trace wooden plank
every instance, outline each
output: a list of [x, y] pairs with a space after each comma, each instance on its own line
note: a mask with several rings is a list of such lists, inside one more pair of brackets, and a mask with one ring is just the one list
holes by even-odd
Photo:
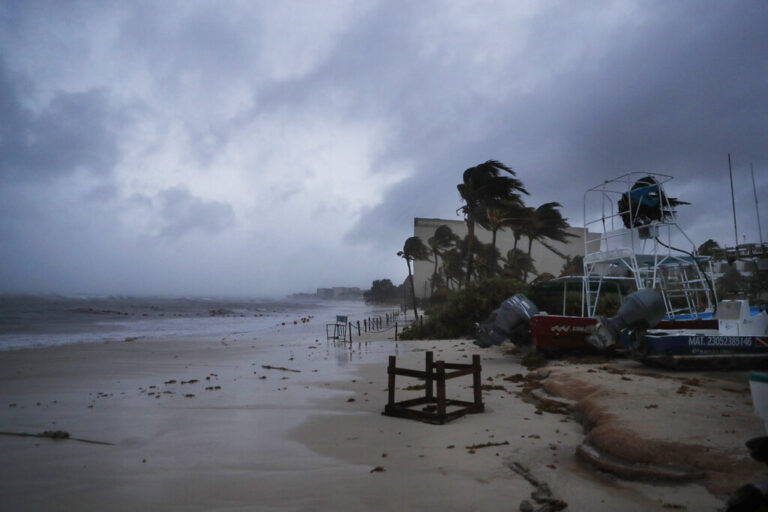
[[411, 407], [424, 404], [435, 403], [434, 398], [420, 397], [414, 399], [406, 400], [394, 403], [393, 405], [400, 407]]
[[450, 363], [445, 363], [445, 368], [448, 369], [459, 369], [472, 368], [473, 366], [472, 364], [468, 364]]
[[464, 369], [455, 371], [448, 373], [446, 373], [445, 377], [446, 379], [450, 379], [463, 376], [472, 374], [474, 371], [471, 367]]
[[436, 369], [437, 391], [437, 414], [442, 417], [445, 417], [446, 411], [446, 395], [445, 372], [444, 361], [439, 361], [435, 363]]
[[430, 398], [434, 395], [432, 374], [433, 366], [433, 351], [427, 351], [425, 358], [425, 371], [426, 375], [425, 384], [425, 391], [426, 397]]
[[478, 405], [482, 405], [482, 397], [481, 376], [481, 372], [482, 368], [480, 362], [480, 356], [476, 354], [473, 357], [473, 381], [474, 403]]
[[410, 377], [418, 378], [424, 380], [427, 376], [425, 372], [418, 370], [409, 369], [403, 368], [396, 368], [388, 367], [388, 372], [403, 376]]

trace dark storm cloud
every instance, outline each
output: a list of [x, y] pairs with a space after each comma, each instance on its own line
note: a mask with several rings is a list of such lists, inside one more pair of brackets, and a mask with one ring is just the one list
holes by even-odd
[[[102, 276], [111, 276], [111, 259], [136, 249], [134, 272], [119, 283], [140, 283], [140, 269], [151, 266], [171, 293], [175, 282], [192, 286], [180, 269], [195, 267], [195, 261], [175, 259], [177, 254], [206, 253], [211, 236], [229, 244], [210, 258], [232, 257], [230, 281], [220, 273], [209, 279], [244, 287], [242, 276], [260, 266], [274, 287], [315, 277], [270, 275], [287, 261], [297, 269], [315, 257], [319, 276], [342, 254], [369, 280], [388, 276], [387, 259], [358, 261], [348, 254], [385, 254], [402, 273], [396, 253], [412, 230], [414, 216], [455, 218], [460, 201], [456, 187], [465, 168], [492, 158], [512, 166], [531, 193], [529, 204], [559, 201], [573, 224], [582, 223], [581, 200], [584, 189], [628, 171], [647, 170], [676, 175], [671, 194], [694, 203], [680, 211], [686, 225], [694, 225], [697, 242], [731, 233], [726, 154], [733, 154], [739, 220], [755, 217], [748, 162], [754, 162], [759, 197], [768, 197], [768, 162], [765, 157], [768, 85], [768, 9], [764, 2], [693, 1], [501, 2], [464, 7], [460, 2], [368, 2], [349, 11], [344, 4], [322, 3], [305, 19], [306, 4], [253, 3], [245, 6], [163, 2], [48, 4], [11, 3], [0, 6], [0, 67], [0, 239], [10, 248], [0, 271], [0, 290], [13, 279], [15, 289], [23, 289], [27, 280], [14, 277], [42, 266], [49, 270], [36, 283], [60, 282], [62, 288], [90, 280], [99, 261]], [[320, 225], [333, 239], [322, 252], [311, 246]], [[258, 253], [258, 262], [238, 267], [236, 255]], [[273, 245], [273, 266], [264, 259], [263, 238]], [[389, 173], [406, 177], [369, 185], [365, 184]]]
[[[580, 224], [581, 190], [628, 171], [643, 170], [665, 172], [677, 176], [676, 187], [691, 181], [711, 180], [702, 197], [686, 198], [694, 202], [689, 218], [723, 201], [721, 193], [728, 151], [753, 159], [765, 168], [764, 144], [768, 126], [768, 109], [763, 105], [768, 94], [767, 40], [768, 9], [762, 4], [700, 3], [641, 3], [643, 21], [606, 39], [599, 35], [580, 58], [563, 62], [557, 69], [547, 70], [548, 64], [569, 44], [567, 39], [596, 37], [566, 13], [546, 12], [535, 21], [524, 61], [509, 62], [507, 71], [487, 70], [498, 79], [498, 98], [473, 97], [460, 92], [475, 79], [426, 62], [414, 67], [414, 78], [400, 83], [400, 87], [412, 87], [414, 92], [403, 99], [396, 85], [384, 99], [399, 117], [399, 139], [391, 145], [393, 153], [409, 156], [416, 165], [413, 177], [391, 189], [382, 204], [370, 208], [348, 238], [381, 240], [372, 225], [400, 226], [404, 238], [413, 216], [451, 216], [459, 200], [454, 188], [465, 168], [492, 157], [512, 165], [534, 194], [531, 202], [557, 200], [565, 204], [573, 224]], [[532, 90], [517, 94], [506, 88], [505, 79], [512, 83], [516, 74], [526, 74], [532, 69], [543, 69], [549, 76]], [[369, 58], [378, 65], [368, 76], [371, 82], [380, 78], [380, 90], [387, 90], [389, 73], [403, 55], [380, 59], [375, 47]], [[402, 33], [386, 32], [378, 51], [385, 54], [398, 47]], [[393, 108], [398, 101], [404, 101], [402, 108]]]
[[197, 230], [210, 234], [216, 234], [231, 226], [234, 220], [234, 213], [231, 205], [218, 201], [207, 201], [193, 195], [186, 189], [182, 187], [175, 187], [161, 191], [158, 195], [159, 211], [162, 226], [161, 235], [171, 237], [178, 237]]
[[0, 124], [0, 165], [5, 179], [35, 179], [82, 169], [98, 173], [108, 173], [116, 163], [118, 156], [116, 127], [125, 117], [110, 103], [106, 90], [94, 89], [82, 92], [57, 94], [37, 113], [24, 106], [19, 90], [23, 80], [11, 80], [0, 63], [0, 117], [4, 120]]

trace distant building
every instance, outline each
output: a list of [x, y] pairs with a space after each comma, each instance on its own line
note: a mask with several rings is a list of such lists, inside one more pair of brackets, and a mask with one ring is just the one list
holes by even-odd
[[722, 249], [718, 248], [713, 250], [711, 255], [714, 278], [720, 278], [732, 264], [741, 275], [752, 277], [758, 272], [763, 272], [768, 270], [768, 243], [750, 243], [740, 245], [736, 248], [730, 247]]
[[[414, 235], [420, 238], [425, 245], [440, 225], [447, 225], [459, 237], [464, 238], [468, 232], [466, 224], [463, 220], [450, 220], [435, 218], [414, 218]], [[534, 241], [531, 254], [538, 274], [528, 276], [529, 281], [541, 274], [547, 272], [555, 276], [559, 275], [565, 260], [539, 243]], [[413, 265], [414, 287], [418, 298], [429, 297], [431, 292], [430, 281], [434, 271], [434, 261], [417, 261]], [[579, 255], [583, 256], [585, 249], [585, 228], [571, 227], [566, 230], [574, 236], [568, 239], [567, 243], [552, 241], [546, 242], [564, 255], [573, 257]], [[498, 230], [496, 245], [502, 257], [514, 247], [514, 237], [510, 229]], [[476, 223], [475, 228], [475, 236], [483, 243], [491, 243], [493, 234]], [[522, 236], [517, 245], [517, 249], [527, 252], [528, 244], [528, 237]], [[588, 233], [589, 240], [599, 240], [599, 235], [594, 233]], [[442, 264], [439, 260], [438, 267]]]
[[321, 299], [358, 299], [362, 298], [362, 290], [358, 287], [334, 287], [332, 288], [318, 288], [316, 294], [317, 297]]

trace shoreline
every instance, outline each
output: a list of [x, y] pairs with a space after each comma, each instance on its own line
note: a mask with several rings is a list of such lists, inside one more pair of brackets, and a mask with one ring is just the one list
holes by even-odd
[[[243, 333], [227, 336], [78, 344], [0, 352], [0, 431], [36, 433], [48, 430], [66, 430], [72, 437], [115, 443], [110, 447], [74, 441], [0, 436], [0, 508], [11, 510], [96, 509], [275, 510], [444, 509], [514, 510], [534, 489], [508, 466], [520, 461], [573, 510], [665, 510], [665, 505], [680, 505], [692, 510], [717, 510], [723, 506], [722, 489], [715, 495], [701, 481], [676, 485], [623, 480], [578, 461], [575, 450], [590, 434], [570, 415], [552, 413], [518, 396], [525, 384], [503, 379], [529, 373], [515, 358], [499, 349], [478, 349], [468, 340], [392, 341], [380, 333], [365, 334], [342, 346], [286, 329], [278, 333]], [[485, 413], [466, 416], [442, 426], [380, 415], [387, 397], [386, 358], [397, 354], [398, 366], [420, 368], [427, 349], [448, 362], [462, 362], [478, 352], [482, 358]], [[684, 404], [706, 404], [714, 390], [709, 378], [685, 396], [674, 392], [681, 384], [675, 380], [634, 375], [643, 370], [618, 362], [586, 363], [554, 361], [541, 387], [567, 396], [583, 378], [634, 386], [636, 395], [656, 393]], [[722, 427], [735, 431], [725, 437], [734, 451], [763, 425], [750, 411], [749, 396], [727, 391], [717, 403], [731, 412], [707, 426], [690, 414], [673, 425], [674, 429], [699, 427], [702, 444]], [[657, 398], [658, 408], [642, 409], [639, 419], [624, 405], [631, 391], [616, 388], [613, 395], [592, 388], [577, 401], [597, 401], [622, 413], [621, 427], [633, 431], [648, 413], [659, 414], [651, 422], [663, 436], [662, 421], [672, 413]], [[448, 397], [462, 396], [472, 379], [449, 381]], [[509, 442], [471, 450], [465, 447]], [[418, 383], [398, 380], [398, 388]], [[399, 389], [398, 400], [413, 392]]]

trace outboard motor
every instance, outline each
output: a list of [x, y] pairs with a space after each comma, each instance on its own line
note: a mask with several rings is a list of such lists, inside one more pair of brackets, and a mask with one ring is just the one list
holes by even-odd
[[664, 305], [664, 299], [659, 292], [651, 288], [644, 288], [633, 293], [629, 294], [613, 318], [608, 318], [601, 316], [597, 318], [597, 327], [593, 336], [589, 336], [587, 340], [598, 348], [603, 349], [619, 343], [619, 334], [628, 329], [649, 329], [655, 327], [664, 317], [667, 311]]
[[539, 312], [537, 307], [526, 297], [521, 294], [516, 294], [503, 302], [499, 308], [493, 311], [487, 320], [478, 326], [477, 340], [473, 343], [484, 348], [494, 345], [499, 345], [510, 338], [510, 334], [516, 329], [526, 326], [530, 323], [530, 318]]
[[601, 349], [617, 344], [620, 333], [628, 329], [653, 328], [662, 320], [666, 313], [665, 305], [661, 293], [654, 289], [646, 288], [628, 295], [616, 315], [612, 318], [598, 317], [598, 323], [594, 335], [587, 338], [589, 342]]

